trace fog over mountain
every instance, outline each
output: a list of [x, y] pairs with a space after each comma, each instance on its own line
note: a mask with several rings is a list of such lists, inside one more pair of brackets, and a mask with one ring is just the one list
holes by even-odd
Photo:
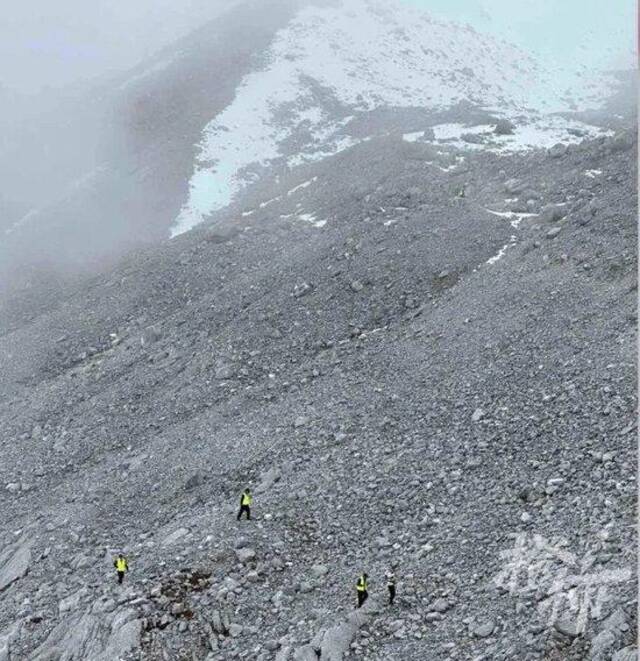
[[[61, 0], [54, 4], [41, 0], [29, 0], [6, 8], [0, 28], [0, 79], [5, 86], [31, 93], [45, 87], [58, 87], [115, 73], [131, 67], [173, 41], [237, 4], [232, 0], [219, 1], [185, 0], [178, 2], [139, 0], [118, 6], [104, 0], [89, 3], [76, 0]], [[551, 54], [560, 65], [572, 64], [600, 68], [633, 67], [635, 6], [630, 2], [619, 2], [613, 12], [610, 4], [600, 0], [568, 0], [564, 2], [521, 0], [406, 0], [412, 4], [439, 17], [471, 24], [477, 29], [502, 36], [524, 48]], [[263, 13], [268, 3], [256, 3], [254, 10]]]
[[112, 75], [129, 69], [165, 46], [233, 7], [235, 0], [183, 0], [179, 2], [164, 0], [137, 0], [133, 2], [116, 4], [105, 0], [96, 0], [90, 3], [77, 0], [63, 0], [53, 3], [42, 0], [28, 0], [5, 8], [0, 26], [0, 79], [3, 85], [27, 94], [35, 93], [45, 88], [58, 88]]
[[503, 0], [410, 0], [413, 4], [442, 17], [470, 23], [477, 29], [498, 35], [545, 58], [548, 64], [555, 63], [559, 72], [563, 69], [589, 69], [594, 70], [628, 68], [634, 67], [636, 62], [636, 42], [634, 26], [636, 19], [636, 9], [632, 2], [619, 2], [614, 8], [601, 0], [569, 0], [559, 3], [554, 0], [521, 0], [514, 2]]
[[0, 26], [0, 456], [0, 661], [345, 661], [632, 661], [637, 660], [637, 73], [633, 56], [633, 5], [592, 0], [272, 0], [94, 3], [64, 2], [12, 5]]
[[[110, 4], [64, 3], [59, 7], [18, 7], [8, 14], [2, 46], [13, 57], [5, 57], [0, 173], [6, 184], [0, 198], [0, 224], [6, 240], [0, 256], [4, 284], [29, 278], [28, 273], [71, 273], [95, 269], [138, 245], [168, 237], [178, 227], [191, 227], [193, 198], [208, 197], [199, 189], [189, 195], [184, 186], [203, 178], [197, 155], [190, 169], [185, 163], [203, 140], [244, 77], [250, 74], [262, 85], [272, 85], [268, 94], [286, 94], [279, 81], [262, 71], [264, 59], [272, 58], [295, 6], [300, 8], [299, 24], [315, 13], [339, 39], [340, 31], [354, 29], [361, 2], [346, 3], [269, 3], [250, 2], [234, 10], [235, 3], [135, 3], [116, 11]], [[394, 69], [372, 68], [357, 84], [384, 86], [388, 75], [399, 79], [387, 89], [405, 88], [402, 97], [387, 94], [358, 108], [363, 111], [396, 106], [443, 110], [459, 100], [493, 105], [498, 116], [509, 112], [498, 96], [483, 98], [480, 87], [451, 89], [447, 66], [474, 73], [476, 85], [495, 84], [507, 74], [511, 88], [500, 92], [513, 111], [574, 111], [598, 107], [612, 90], [603, 76], [604, 67], [589, 66], [588, 61], [609, 62], [615, 53], [628, 52], [628, 10], [600, 18], [595, 1], [583, 7], [579, 24], [567, 4], [549, 22], [550, 5], [525, 3], [517, 8], [486, 2], [431, 3], [432, 19], [419, 2], [393, 2], [387, 10], [414, 45], [423, 51], [405, 51], [396, 41], [397, 56], [407, 61]], [[335, 74], [349, 64], [384, 57], [378, 38], [391, 44], [395, 37], [387, 24], [371, 22], [360, 27], [360, 42], [344, 42], [332, 54], [301, 34], [295, 37], [315, 72], [292, 69], [297, 81], [310, 80], [337, 95], [343, 122], [356, 107], [353, 98], [340, 97], [341, 83], [324, 66], [331, 62]], [[483, 74], [472, 72], [473, 40], [509, 49], [503, 37], [513, 37], [511, 55], [483, 63]], [[578, 64], [567, 40], [589, 38], [600, 25], [611, 25], [611, 40], [593, 39], [591, 56]], [[240, 182], [227, 180], [235, 166], [222, 164], [229, 172], [212, 184], [225, 191], [219, 201], [201, 200], [205, 214], [228, 203]], [[354, 142], [347, 126], [341, 133], [324, 126], [343, 147]], [[448, 33], [445, 49], [427, 47], [445, 35], [429, 29], [423, 18]], [[436, 74], [440, 88], [432, 97], [423, 92], [434, 84], [429, 75]], [[203, 65], [218, 58], [226, 65], [214, 71]], [[475, 20], [476, 38], [462, 28]], [[426, 60], [441, 57], [437, 72]], [[298, 93], [297, 84], [288, 82], [289, 93]], [[255, 153], [256, 163], [264, 161], [267, 153]], [[507, 98], [519, 87], [519, 98]], [[559, 55], [551, 61], [540, 53]], [[225, 114], [233, 121], [231, 106]], [[188, 30], [202, 24], [191, 36]]]

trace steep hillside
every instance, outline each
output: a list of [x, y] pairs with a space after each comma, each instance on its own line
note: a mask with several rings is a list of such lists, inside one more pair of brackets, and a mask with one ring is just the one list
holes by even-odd
[[[271, 3], [270, 13], [257, 20], [254, 2], [247, 2], [173, 45], [124, 76], [105, 83], [98, 88], [102, 103], [99, 126], [85, 143], [87, 151], [95, 150], [95, 164], [64, 186], [45, 203], [34, 194], [34, 207], [5, 231], [0, 242], [0, 296], [19, 287], [26, 295], [35, 282], [51, 285], [60, 278], [60, 289], [68, 285], [67, 276], [109, 265], [116, 258], [141, 245], [156, 244], [167, 236], [187, 191], [187, 181], [192, 169], [194, 146], [204, 125], [231, 102], [240, 79], [256, 66], [277, 29], [287, 21], [301, 3], [296, 0], [278, 0]], [[85, 117], [85, 107], [67, 112], [69, 117]], [[58, 116], [51, 133], [65, 135]], [[73, 148], [84, 141], [81, 133], [73, 138]], [[79, 97], [82, 104], [92, 105], [94, 101]], [[60, 179], [57, 172], [51, 178]]]
[[[637, 240], [635, 96], [606, 76], [563, 91], [533, 58], [505, 43], [385, 0], [277, 1], [266, 14], [249, 1], [103, 88], [106, 117], [90, 141], [102, 143], [95, 165], [7, 229], [0, 252], [0, 661], [193, 661], [484, 660], [630, 661], [636, 658], [636, 412]], [[253, 489], [252, 521], [235, 520], [241, 490]], [[355, 581], [363, 571], [369, 574], [370, 598], [355, 610]], [[393, 568], [399, 584], [396, 603], [388, 605], [384, 574]], [[118, 586], [112, 558], [126, 552], [131, 570]], [[4, 193], [2, 207], [14, 210], [12, 195]]]
[[[37, 188], [48, 191], [54, 182], [66, 182], [55, 194], [34, 195], [33, 205], [5, 230], [0, 245], [0, 295], [19, 290], [19, 298], [30, 295], [34, 284], [65, 288], [76, 273], [106, 267], [131, 249], [160, 242], [215, 216], [257, 183], [271, 187], [275, 178], [291, 176], [301, 164], [323, 159], [356, 144], [399, 132], [433, 144], [462, 137], [469, 144], [481, 145], [489, 134], [495, 147], [510, 150], [578, 141], [582, 137], [603, 134], [609, 126], [550, 113], [576, 111], [597, 106], [614, 82], [596, 74], [581, 77], [570, 90], [556, 90], [553, 76], [529, 54], [465, 26], [437, 20], [398, 1], [362, 0], [277, 0], [264, 12], [264, 3], [253, 0], [244, 3], [170, 47], [124, 76], [101, 84], [92, 98], [81, 97], [83, 123], [101, 128], [85, 133], [78, 119], [77, 135], [68, 136], [72, 121], [59, 118], [49, 132], [54, 145], [69, 142], [69, 158]], [[104, 108], [102, 120], [94, 108], [97, 99]], [[493, 126], [502, 119], [500, 135], [493, 134]], [[77, 155], [79, 145], [89, 153]]]
[[[630, 131], [549, 150], [507, 153], [431, 144], [400, 134], [377, 137], [253, 188], [217, 220], [127, 259], [107, 275], [69, 290], [55, 305], [3, 309], [0, 390], [2, 517], [0, 564], [0, 641], [13, 659], [324, 659], [632, 659], [635, 622], [635, 338], [636, 317], [635, 134]], [[239, 492], [247, 485], [256, 491], [252, 522], [234, 520]], [[371, 596], [364, 609], [354, 612], [356, 577], [364, 570], [370, 576]], [[116, 585], [111, 556], [122, 548], [132, 565], [123, 587]], [[386, 605], [384, 573], [392, 565], [399, 580], [395, 606]]]
[[[550, 75], [530, 55], [510, 45], [474, 31], [470, 26], [435, 20], [425, 12], [411, 9], [406, 3], [356, 0], [328, 6], [308, 5], [277, 33], [267, 52], [266, 63], [244, 78], [232, 102], [205, 127], [188, 199], [173, 228], [174, 234], [187, 230], [229, 204], [242, 189], [275, 168], [286, 171], [302, 163], [317, 160], [398, 127], [398, 111], [413, 109], [412, 124], [421, 129], [433, 127], [438, 112], [474, 123], [473, 112], [451, 112], [460, 102], [507, 121], [504, 133], [517, 135], [501, 147], [518, 145], [523, 139], [540, 147], [571, 138], [568, 128], [583, 136], [596, 129], [549, 113], [595, 105], [604, 98], [595, 74], [591, 82], [595, 89], [558, 92]], [[376, 111], [387, 109], [386, 117]]]

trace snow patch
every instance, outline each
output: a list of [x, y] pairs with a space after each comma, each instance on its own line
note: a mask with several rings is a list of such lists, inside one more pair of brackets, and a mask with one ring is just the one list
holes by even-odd
[[510, 242], [503, 245], [498, 252], [487, 260], [485, 264], [491, 265], [497, 262], [505, 255], [508, 248], [516, 243], [516, 236], [512, 235], [510, 238]]
[[[591, 136], [594, 129], [582, 123], [550, 117], [542, 118], [541, 113], [567, 109], [566, 90], [555, 89], [554, 77], [528, 54], [502, 41], [448, 21], [436, 20], [426, 13], [397, 0], [343, 0], [334, 6], [304, 6], [286, 26], [278, 31], [266, 55], [266, 66], [247, 75], [238, 87], [233, 101], [204, 127], [187, 198], [172, 228], [172, 236], [185, 232], [228, 204], [267, 167], [293, 168], [301, 164], [317, 161], [359, 144], [365, 139], [350, 136], [348, 125], [357, 114], [383, 107], [417, 107], [443, 110], [463, 101], [497, 109], [498, 116], [516, 118], [520, 125], [514, 136], [492, 136], [490, 148], [512, 151], [578, 139], [566, 133], [567, 126], [579, 127]], [[469, 150], [483, 147], [461, 141], [462, 132], [487, 132], [492, 127], [465, 127], [445, 124], [438, 126], [437, 138]], [[588, 95], [572, 100], [580, 106], [599, 96], [600, 91], [593, 87]], [[416, 134], [404, 134], [408, 140], [418, 139]]]
[[276, 197], [260, 203], [259, 206], [260, 209], [264, 208], [280, 200], [281, 199], [278, 195], [278, 197]]
[[303, 213], [298, 215], [298, 218], [303, 221], [311, 224], [317, 228], [323, 228], [326, 224], [326, 219], [321, 220], [317, 220], [315, 215], [310, 213]]
[[520, 213], [508, 211], [506, 212], [500, 212], [485, 208], [487, 212], [496, 216], [509, 220], [511, 225], [516, 230], [524, 219], [532, 217], [539, 215], [534, 213]]
[[[592, 138], [613, 134], [613, 132], [575, 120], [554, 116], [539, 117], [530, 119], [529, 123], [518, 125], [512, 135], [499, 135], [494, 132], [494, 125], [487, 124], [471, 126], [455, 123], [446, 123], [434, 126], [435, 141], [464, 150], [476, 150], [487, 149], [491, 151], [507, 153], [526, 151], [537, 148], [549, 148], [558, 143], [570, 144], [579, 142], [586, 137]], [[468, 140], [463, 139], [464, 135], [469, 136]]]
[[[288, 158], [287, 162], [287, 166], [292, 169], [300, 165], [319, 161], [330, 156], [337, 154], [370, 138], [359, 140], [349, 136], [342, 136], [338, 137], [334, 136], [327, 139], [322, 149], [300, 153]], [[316, 134], [313, 135], [317, 138]]]
[[425, 132], [423, 131], [419, 131], [415, 132], [412, 132], [403, 134], [402, 139], [407, 142], [415, 142], [419, 140], [423, 137]]
[[315, 176], [313, 178], [306, 181], [296, 186], [287, 192], [287, 196], [291, 196], [292, 195], [298, 191], [307, 187], [316, 181], [319, 177]]
[[500, 249], [498, 253], [490, 258], [488, 259], [486, 263], [490, 265], [495, 263], [503, 257], [507, 250], [510, 244], [511, 243], [507, 243]]

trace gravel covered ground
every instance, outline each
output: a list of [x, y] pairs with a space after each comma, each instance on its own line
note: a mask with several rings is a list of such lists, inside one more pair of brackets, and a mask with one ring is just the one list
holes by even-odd
[[[270, 190], [256, 188], [223, 218], [146, 252], [130, 256], [109, 274], [58, 293], [38, 292], [5, 301], [0, 312], [0, 489], [0, 659], [131, 659], [390, 660], [635, 659], [636, 599], [636, 136], [622, 129], [611, 137], [516, 156], [446, 150], [392, 136], [371, 140], [321, 163], [305, 166]], [[239, 494], [246, 485], [255, 491], [252, 522], [235, 522]], [[362, 570], [370, 574], [370, 599], [362, 610], [355, 612], [355, 581]], [[132, 568], [121, 587], [116, 582], [111, 559], [122, 548]], [[394, 565], [399, 597], [389, 608], [383, 574]]]

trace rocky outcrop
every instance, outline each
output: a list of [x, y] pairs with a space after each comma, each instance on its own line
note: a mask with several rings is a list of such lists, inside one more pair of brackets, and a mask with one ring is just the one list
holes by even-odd
[[351, 644], [361, 627], [368, 622], [371, 616], [376, 610], [375, 606], [371, 603], [367, 603], [363, 608], [348, 615], [345, 620], [329, 628], [325, 633], [322, 639], [320, 656], [322, 660], [331, 661], [342, 661], [349, 650]]
[[20, 623], [15, 623], [4, 631], [0, 633], [0, 661], [11, 661], [11, 646], [13, 642], [18, 636], [20, 628]]
[[[0, 313], [0, 460], [2, 487], [0, 629], [13, 657], [40, 661], [197, 659], [279, 661], [330, 659], [555, 659], [578, 661], [629, 657], [633, 641], [636, 471], [635, 335], [637, 326], [634, 155], [605, 141], [586, 141], [554, 159], [544, 151], [500, 155], [439, 145], [440, 154], [392, 134], [343, 151], [330, 162], [313, 162], [263, 189], [256, 185], [242, 212], [232, 209], [218, 223], [237, 228], [225, 241], [208, 241], [206, 229], [179, 237], [97, 279]], [[363, 610], [355, 611], [355, 581], [362, 571], [369, 573], [371, 596]], [[248, 486], [254, 494], [251, 520], [236, 521], [239, 494]], [[111, 560], [118, 551], [126, 553], [131, 568], [119, 586]], [[399, 582], [395, 603], [389, 606], [384, 575], [391, 569]], [[39, 522], [32, 545], [21, 531], [35, 516]], [[317, 228], [297, 215], [314, 211], [327, 224]], [[421, 111], [411, 119], [413, 129], [430, 125]], [[162, 331], [140, 346], [150, 323]], [[583, 600], [602, 596], [600, 611]], [[408, 143], [425, 157], [407, 157]], [[399, 127], [407, 118], [389, 111]]]
[[139, 647], [142, 628], [142, 623], [133, 609], [125, 609], [111, 613], [94, 614], [89, 608], [84, 614], [63, 619], [51, 632], [47, 638], [34, 652], [33, 661], [80, 661], [88, 659], [95, 661], [113, 661], [120, 658]]
[[19, 579], [26, 575], [29, 570], [31, 559], [31, 540], [24, 539], [16, 544], [5, 548], [0, 556], [0, 592]]

